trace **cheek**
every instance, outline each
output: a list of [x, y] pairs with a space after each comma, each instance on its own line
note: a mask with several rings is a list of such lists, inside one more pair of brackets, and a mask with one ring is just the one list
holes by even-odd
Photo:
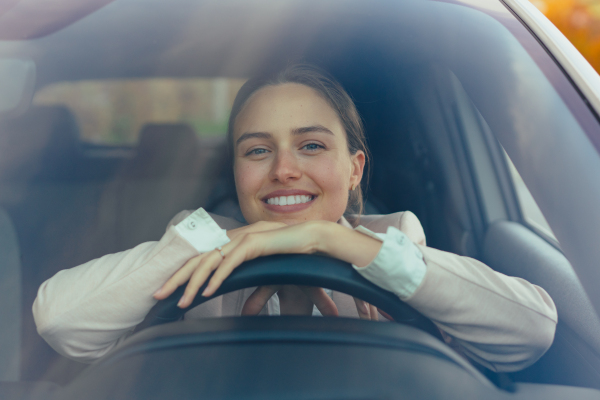
[[334, 165], [329, 168], [323, 168], [316, 171], [314, 175], [316, 180], [318, 180], [324, 191], [330, 195], [339, 194], [345, 189], [347, 179], [343, 171]]
[[348, 185], [350, 173], [348, 168], [344, 168], [345, 164], [342, 160], [330, 159], [319, 163], [313, 163], [310, 167], [312, 178], [322, 190], [328, 206], [334, 209], [341, 209], [341, 212], [345, 211], [348, 198]]
[[250, 165], [243, 163], [236, 163], [234, 167], [234, 174], [236, 187], [238, 194], [240, 197], [249, 195], [253, 192], [252, 188], [256, 185], [257, 181], [257, 174], [255, 170]]
[[249, 163], [241, 161], [243, 162], [237, 162], [234, 166], [234, 175], [237, 194], [240, 205], [243, 209], [247, 207], [251, 204], [257, 193], [261, 188], [267, 175], [268, 171], [264, 171], [263, 168], [255, 163]]

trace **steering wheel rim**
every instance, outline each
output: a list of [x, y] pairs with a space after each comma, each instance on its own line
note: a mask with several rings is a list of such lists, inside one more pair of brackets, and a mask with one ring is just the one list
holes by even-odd
[[[326, 256], [295, 254], [291, 255], [276, 255], [258, 258], [244, 263], [234, 270], [211, 297], [204, 297], [198, 294], [190, 306], [184, 309], [177, 307], [177, 303], [183, 294], [185, 286], [180, 287], [168, 298], [158, 302], [151, 310], [142, 323], [135, 327], [137, 331], [153, 326], [180, 320], [187, 311], [215, 297], [238, 290], [250, 287], [281, 284], [286, 284], [324, 287], [359, 298], [379, 308], [391, 316], [395, 322], [414, 326], [440, 338], [439, 331], [431, 321], [413, 308], [399, 299], [396, 295], [379, 287], [365, 279], [346, 262]], [[202, 293], [207, 284], [205, 283], [197, 293]]]

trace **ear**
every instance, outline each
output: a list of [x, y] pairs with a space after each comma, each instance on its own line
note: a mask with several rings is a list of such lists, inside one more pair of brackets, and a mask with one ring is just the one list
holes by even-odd
[[365, 164], [366, 160], [365, 152], [358, 150], [355, 154], [351, 155], [352, 170], [350, 177], [349, 187], [356, 187], [360, 184], [363, 174]]

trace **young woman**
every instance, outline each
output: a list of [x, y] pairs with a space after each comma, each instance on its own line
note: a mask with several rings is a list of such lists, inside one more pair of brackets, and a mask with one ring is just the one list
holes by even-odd
[[[157, 301], [167, 297], [179, 286], [188, 284], [178, 306], [184, 308], [190, 305], [200, 288], [214, 270], [203, 296], [210, 296], [236, 267], [247, 260], [271, 254], [320, 253], [346, 261], [367, 279], [388, 290], [432, 320], [442, 331], [445, 338], [454, 341], [468, 357], [495, 371], [514, 371], [532, 364], [548, 349], [553, 340], [557, 318], [555, 306], [544, 290], [521, 279], [504, 276], [475, 260], [426, 247], [424, 233], [417, 218], [410, 212], [394, 214], [371, 225], [379, 235], [359, 225], [354, 230], [343, 216], [350, 205], [361, 205], [360, 185], [367, 156], [361, 122], [353, 102], [340, 85], [325, 73], [311, 66], [295, 65], [273, 75], [250, 80], [243, 86], [235, 100], [229, 123], [229, 143], [233, 157], [233, 169], [239, 204], [248, 225], [225, 231], [203, 209], [177, 214], [160, 241], [144, 243], [131, 250], [106, 256], [58, 273], [40, 287], [33, 309], [39, 333], [59, 353], [81, 361], [91, 361], [103, 355], [131, 333]], [[350, 301], [354, 309], [348, 307], [348, 297], [319, 288], [269, 287], [229, 294], [212, 300], [187, 313], [185, 318], [239, 314], [276, 313], [311, 314], [314, 304], [323, 315], [343, 315], [377, 319], [377, 310], [360, 300]]]

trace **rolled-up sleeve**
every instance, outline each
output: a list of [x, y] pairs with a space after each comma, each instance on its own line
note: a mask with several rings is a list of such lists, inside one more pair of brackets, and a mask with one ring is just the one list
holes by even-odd
[[187, 241], [200, 253], [208, 252], [231, 241], [227, 235], [225, 229], [221, 229], [209, 214], [202, 208], [200, 208], [189, 215], [175, 226], [175, 228], [181, 237]]
[[370, 281], [383, 288], [394, 293], [401, 299], [405, 299], [411, 296], [420, 285], [425, 275], [427, 269], [421, 251], [410, 240], [404, 233], [394, 227], [388, 227], [387, 231], [385, 235], [378, 235], [361, 226], [355, 229], [364, 234], [383, 241], [382, 246], [374, 260], [366, 266], [361, 268], [353, 266], [361, 275]]

